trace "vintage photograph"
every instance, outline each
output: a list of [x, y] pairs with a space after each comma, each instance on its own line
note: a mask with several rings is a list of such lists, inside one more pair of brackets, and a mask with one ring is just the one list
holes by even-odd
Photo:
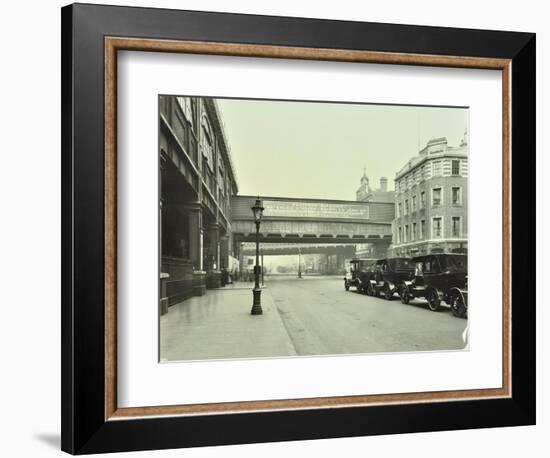
[[469, 107], [412, 106], [338, 102], [223, 98], [177, 95], [159, 95], [159, 358], [160, 362], [404, 352], [464, 350], [468, 348], [468, 233]]

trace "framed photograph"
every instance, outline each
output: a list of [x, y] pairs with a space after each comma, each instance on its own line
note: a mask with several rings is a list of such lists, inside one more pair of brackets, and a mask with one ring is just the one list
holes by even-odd
[[480, 30], [76, 4], [62, 8], [62, 449], [77, 454], [535, 424], [535, 34]]

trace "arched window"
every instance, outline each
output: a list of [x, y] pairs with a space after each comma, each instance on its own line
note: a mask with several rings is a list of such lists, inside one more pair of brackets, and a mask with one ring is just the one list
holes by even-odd
[[212, 131], [207, 116], [203, 115], [201, 123], [202, 129], [202, 139], [201, 141], [203, 154], [207, 160], [208, 166], [212, 172], [214, 169], [214, 163], [213, 148], [214, 140]]

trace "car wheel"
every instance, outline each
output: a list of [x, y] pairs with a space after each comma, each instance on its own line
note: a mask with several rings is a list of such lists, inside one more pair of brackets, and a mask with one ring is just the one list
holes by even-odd
[[466, 318], [467, 312], [467, 310], [462, 297], [460, 294], [456, 294], [452, 296], [450, 305], [453, 315], [460, 318]]
[[387, 300], [391, 300], [393, 296], [393, 293], [390, 288], [389, 285], [386, 284], [384, 287], [384, 298]]
[[401, 287], [400, 294], [401, 302], [406, 305], [409, 304], [411, 298], [407, 287], [403, 287], [402, 289]]
[[428, 294], [427, 301], [428, 299], [428, 306], [431, 311], [435, 311], [439, 310], [440, 306], [440, 301], [439, 297], [437, 293], [434, 289], [431, 289]]

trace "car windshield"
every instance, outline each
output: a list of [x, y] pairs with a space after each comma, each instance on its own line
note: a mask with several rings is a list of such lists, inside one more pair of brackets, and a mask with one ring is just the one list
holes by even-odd
[[414, 268], [414, 266], [412, 260], [405, 258], [399, 258], [394, 260], [394, 269], [397, 270], [410, 270]]
[[370, 266], [371, 262], [367, 261], [361, 261], [359, 265], [359, 270], [363, 272], [367, 271]]
[[458, 272], [463, 272], [467, 271], [467, 256], [448, 256], [446, 259], [446, 268], [451, 271]]

